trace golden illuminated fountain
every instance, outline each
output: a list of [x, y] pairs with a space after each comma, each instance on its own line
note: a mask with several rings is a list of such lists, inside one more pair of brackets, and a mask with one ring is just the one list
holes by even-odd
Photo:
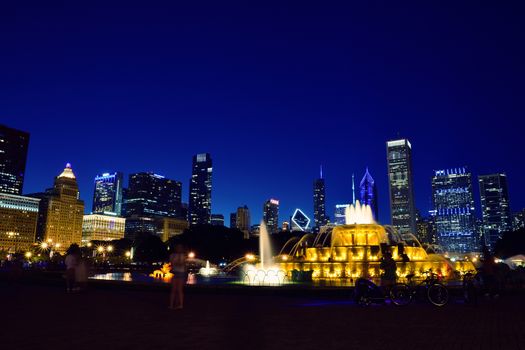
[[276, 257], [282, 270], [286, 271], [287, 277], [299, 273], [311, 273], [312, 280], [335, 279], [353, 281], [357, 278], [362, 277], [375, 279], [381, 277], [380, 261], [384, 253], [391, 252], [393, 258], [397, 263], [397, 273], [400, 278], [404, 278], [407, 274], [413, 274], [417, 277], [423, 275], [425, 271], [431, 270], [444, 278], [451, 278], [456, 275], [455, 271], [474, 270], [472, 263], [465, 261], [451, 262], [442, 255], [436, 254], [428, 254], [413, 234], [398, 234], [394, 227], [378, 225], [374, 220], [370, 207], [366, 205], [362, 205], [357, 201], [355, 205], [351, 205], [346, 208], [346, 224], [334, 227], [330, 230], [323, 231], [317, 235], [309, 234], [302, 237], [291, 249], [287, 255], [282, 253]]

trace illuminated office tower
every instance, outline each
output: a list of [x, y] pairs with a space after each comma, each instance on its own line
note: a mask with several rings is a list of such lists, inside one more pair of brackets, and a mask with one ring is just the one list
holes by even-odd
[[224, 226], [224, 215], [222, 214], [211, 214], [211, 225], [216, 226]]
[[337, 225], [345, 225], [346, 223], [346, 208], [351, 205], [349, 204], [336, 204], [335, 208], [334, 217], [334, 224]]
[[62, 173], [55, 178], [54, 187], [46, 190], [44, 193], [36, 193], [28, 196], [40, 198], [39, 217], [37, 231], [37, 239], [45, 241], [52, 241], [55, 246], [57, 251], [64, 252], [73, 243], [80, 245], [82, 240], [82, 229], [84, 210], [84, 202], [79, 199], [79, 193], [77, 181], [70, 164], [68, 163]]
[[326, 214], [326, 204], [325, 183], [322, 172], [322, 167], [320, 173], [320, 178], [315, 180], [313, 186], [314, 195], [313, 193], [314, 215], [314, 230], [318, 231], [321, 226], [325, 226], [328, 222], [328, 218]]
[[475, 211], [472, 190], [472, 178], [470, 173], [464, 168], [441, 170], [436, 171], [432, 181], [433, 216], [435, 221], [438, 243], [448, 252], [465, 253], [479, 250], [478, 240], [475, 221]]
[[263, 212], [263, 219], [266, 224], [269, 233], [273, 234], [278, 233], [279, 229], [279, 221], [278, 223], [279, 215], [279, 201], [276, 199], [270, 199], [265, 202]]
[[136, 216], [143, 217], [152, 217], [156, 216], [171, 217], [179, 217], [182, 205], [181, 204], [182, 183], [178, 181], [168, 179], [163, 176], [149, 172], [143, 172], [129, 175], [129, 184], [126, 193], [126, 217]]
[[92, 209], [92, 213], [112, 213], [120, 216], [122, 213], [122, 196], [123, 174], [119, 171], [114, 173], [104, 173], [95, 177], [95, 184]]
[[482, 223], [485, 242], [486, 246], [493, 249], [496, 242], [501, 236], [503, 232], [512, 231], [512, 217], [509, 202], [508, 182], [506, 174], [498, 173], [499, 174], [482, 175], [478, 177], [481, 202], [481, 208], [483, 221]]
[[8, 127], [0, 124], [0, 193], [5, 193], [18, 195], [22, 195], [23, 184], [26, 164], [29, 141], [29, 133], [14, 129]]
[[125, 223], [126, 219], [121, 217], [116, 216], [116, 214], [112, 215], [94, 214], [89, 214], [83, 216], [82, 237], [82, 244], [85, 245], [91, 241], [95, 240], [108, 241], [124, 238], [125, 230]]
[[377, 222], [378, 216], [378, 208], [377, 191], [375, 181], [370, 174], [367, 167], [365, 173], [360, 183], [360, 202], [362, 205], [365, 204], [371, 207], [374, 218]]
[[244, 238], [249, 238], [250, 231], [251, 227], [251, 220], [249, 208], [245, 205], [242, 207], [238, 207], [236, 214], [235, 222], [238, 229], [244, 233]]
[[39, 205], [39, 199], [9, 194], [0, 193], [0, 250], [13, 252], [20, 251], [27, 251], [36, 240], [36, 233]]
[[190, 182], [189, 215], [189, 219], [190, 225], [194, 225], [211, 224], [211, 204], [212, 182], [212, 160], [210, 154], [206, 153], [201, 154], [198, 154], [193, 157], [192, 172], [192, 176]]
[[390, 199], [391, 221], [393, 226], [401, 233], [416, 233], [416, 218], [414, 198], [411, 145], [407, 139], [387, 141], [387, 151]]

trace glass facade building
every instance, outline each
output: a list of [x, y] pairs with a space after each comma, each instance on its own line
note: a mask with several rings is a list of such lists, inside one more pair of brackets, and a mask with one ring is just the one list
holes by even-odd
[[325, 226], [328, 222], [328, 218], [326, 214], [326, 201], [325, 186], [325, 182], [321, 174], [320, 178], [315, 180], [313, 186], [314, 195], [313, 193], [314, 215], [314, 228], [317, 232], [321, 226]]
[[29, 133], [14, 129], [0, 124], [0, 193], [5, 193], [18, 195], [22, 195], [23, 186], [29, 142]]
[[392, 225], [401, 233], [416, 233], [416, 218], [414, 198], [411, 143], [406, 139], [387, 141], [387, 153], [391, 218]]
[[193, 157], [192, 172], [192, 176], [190, 182], [189, 213], [189, 219], [190, 225], [194, 225], [211, 224], [212, 174], [212, 160], [210, 154], [206, 153], [198, 154]]
[[265, 202], [263, 210], [263, 219], [266, 224], [269, 233], [272, 234], [278, 233], [279, 229], [279, 201], [276, 199], [270, 199]]
[[92, 209], [92, 213], [112, 213], [118, 215], [122, 215], [122, 207], [123, 195], [122, 191], [123, 181], [123, 174], [120, 172], [106, 173], [95, 176], [95, 184]]
[[181, 204], [182, 184], [178, 181], [167, 179], [163, 176], [149, 172], [130, 174], [129, 179], [129, 184], [126, 193], [126, 217], [136, 216], [151, 217], [155, 216], [180, 217], [181, 209]]
[[374, 218], [377, 222], [378, 214], [378, 206], [377, 191], [375, 181], [370, 174], [367, 167], [365, 173], [360, 183], [360, 203], [365, 204], [371, 207]]
[[250, 231], [251, 225], [251, 218], [249, 208], [245, 205], [242, 207], [238, 207], [236, 214], [235, 221], [236, 228], [237, 228], [244, 233], [244, 238], [249, 238]]
[[512, 231], [512, 217], [509, 202], [509, 198], [508, 183], [506, 174], [498, 173], [499, 174], [482, 175], [478, 177], [481, 204], [483, 233], [486, 246], [493, 249], [496, 242], [501, 236], [503, 232]]
[[436, 171], [432, 181], [432, 191], [433, 207], [432, 214], [435, 222], [438, 244], [442, 246], [444, 250], [449, 252], [464, 253], [479, 251], [479, 238], [477, 234], [475, 212], [472, 190], [472, 175], [464, 168], [456, 168], [454, 169], [440, 170]]
[[345, 225], [346, 223], [346, 216], [345, 212], [347, 207], [351, 205], [349, 204], [336, 204], [335, 208], [334, 217], [334, 224], [337, 225]]

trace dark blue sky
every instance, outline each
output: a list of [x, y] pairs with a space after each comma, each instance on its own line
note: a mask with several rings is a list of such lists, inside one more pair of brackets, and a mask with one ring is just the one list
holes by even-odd
[[90, 210], [94, 175], [100, 172], [118, 170], [125, 172], [153, 171], [184, 182], [184, 198], [187, 202], [192, 154], [210, 151], [214, 161], [213, 212], [227, 215], [245, 203], [252, 209], [252, 222], [261, 219], [263, 201], [271, 196], [281, 199], [281, 222], [298, 206], [312, 215], [312, 183], [322, 162], [325, 172], [329, 216], [333, 216], [333, 205], [351, 200], [351, 173], [359, 181], [367, 165], [378, 183], [381, 222], [389, 221], [385, 141], [398, 136], [409, 138], [413, 146], [416, 204], [425, 213], [430, 207], [432, 169], [468, 165], [476, 177], [480, 173], [505, 171], [509, 177], [513, 210], [525, 207], [523, 143], [525, 76], [525, 11], [517, 5], [440, 2], [365, 2], [329, 3], [209, 2], [147, 2], [151, 8], [129, 2], [112, 6], [64, 1], [0, 6], [0, 122], [31, 132], [25, 194], [49, 187], [66, 162], [71, 162], [80, 184], [81, 196]]

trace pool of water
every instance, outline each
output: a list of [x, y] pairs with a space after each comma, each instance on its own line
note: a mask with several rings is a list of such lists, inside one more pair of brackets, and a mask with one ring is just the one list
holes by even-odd
[[[109, 272], [107, 273], [102, 273], [91, 276], [90, 279], [94, 280], [98, 280], [142, 283], [163, 284], [170, 283], [169, 279], [154, 278], [145, 273], [137, 272]], [[239, 281], [238, 277], [234, 276], [220, 275], [208, 277], [202, 276], [191, 272], [188, 276], [187, 284], [220, 284], [233, 283]]]

